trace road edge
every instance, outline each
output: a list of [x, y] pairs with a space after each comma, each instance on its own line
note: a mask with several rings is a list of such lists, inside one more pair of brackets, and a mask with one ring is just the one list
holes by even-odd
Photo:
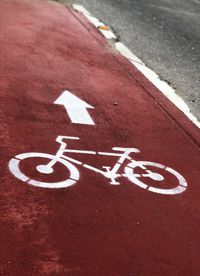
[[97, 18], [91, 15], [91, 13], [81, 5], [73, 4], [72, 6], [74, 10], [82, 13], [100, 32], [107, 40], [112, 40], [114, 44], [116, 50], [124, 57], [142, 73], [163, 95], [171, 102], [183, 113], [184, 113], [191, 122], [200, 129], [200, 123], [196, 117], [192, 113], [189, 107], [179, 95], [177, 94], [175, 89], [173, 88], [165, 81], [155, 72], [151, 69], [127, 47], [122, 42], [118, 41], [118, 37], [114, 33], [110, 27], [105, 24]]

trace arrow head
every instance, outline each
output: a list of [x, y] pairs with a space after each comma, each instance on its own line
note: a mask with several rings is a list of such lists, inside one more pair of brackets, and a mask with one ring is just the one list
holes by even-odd
[[64, 105], [65, 108], [73, 124], [74, 123], [91, 125], [95, 125], [95, 124], [87, 110], [87, 108], [93, 109], [94, 107], [90, 105], [76, 96], [74, 95], [70, 92], [66, 90], [58, 97], [58, 99], [53, 103], [60, 105]]
[[77, 106], [87, 108], [94, 109], [94, 107], [90, 105], [81, 99], [74, 95], [70, 92], [66, 90], [65, 90], [54, 103], [57, 104], [63, 105], [66, 106]]

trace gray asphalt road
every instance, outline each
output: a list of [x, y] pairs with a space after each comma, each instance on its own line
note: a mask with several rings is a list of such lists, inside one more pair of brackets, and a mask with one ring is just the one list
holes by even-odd
[[83, 5], [86, 8], [95, 16], [102, 20], [114, 28], [118, 35], [120, 35], [120, 39], [127, 46], [151, 68], [159, 74], [162, 78], [166, 80], [175, 88], [177, 92], [187, 103], [191, 109], [192, 113], [200, 120], [200, 27], [200, 0], [108, 0], [77, 0], [70, 2]]

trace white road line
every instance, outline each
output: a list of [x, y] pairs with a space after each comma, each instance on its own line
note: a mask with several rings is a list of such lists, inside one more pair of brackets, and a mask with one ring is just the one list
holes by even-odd
[[129, 50], [123, 43], [119, 42], [116, 41], [117, 38], [110, 28], [106, 29], [107, 25], [100, 21], [95, 17], [92, 16], [89, 11], [85, 9], [82, 5], [78, 5], [74, 4], [73, 7], [75, 10], [80, 12], [85, 15], [92, 24], [103, 34], [105, 38], [114, 40], [116, 49], [119, 52], [126, 58], [157, 88], [180, 110], [199, 128], [200, 128], [200, 123], [196, 117], [192, 114], [189, 107], [180, 96], [177, 95], [175, 89], [174, 89], [166, 82], [162, 80], [161, 79], [158, 74], [146, 66], [144, 62]]
[[143, 75], [157, 87], [171, 102], [189, 118], [192, 122], [200, 128], [200, 122], [198, 122], [197, 118], [191, 113], [189, 108], [187, 104], [185, 103], [181, 97], [177, 95], [174, 89], [164, 81], [160, 79], [160, 77], [152, 70], [145, 65], [141, 59], [140, 59], [131, 52], [124, 44], [120, 42], [116, 42], [115, 45], [116, 49], [134, 65], [139, 71], [143, 73]]
[[97, 18], [92, 16], [89, 11], [86, 10], [82, 5], [78, 5], [74, 4], [73, 7], [75, 10], [80, 12], [84, 14], [93, 25], [108, 39], [115, 39], [117, 38], [113, 32], [112, 32], [110, 28], [103, 28], [108, 26], [102, 22]]

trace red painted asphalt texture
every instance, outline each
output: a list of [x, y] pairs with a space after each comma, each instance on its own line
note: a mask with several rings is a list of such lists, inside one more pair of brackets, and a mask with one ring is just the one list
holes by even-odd
[[[179, 111], [160, 94], [142, 75], [114, 50], [97, 30], [80, 14], [54, 2], [19, 0], [0, 0], [0, 148], [1, 156], [0, 211], [0, 275], [99, 275], [103, 276], [152, 275], [200, 275], [200, 182], [199, 178], [200, 162], [199, 144], [200, 140], [199, 130]], [[136, 186], [125, 178], [120, 178], [121, 185], [111, 185], [104, 176], [77, 165], [81, 177], [74, 186], [60, 189], [39, 188], [28, 184], [16, 178], [8, 169], [9, 160], [18, 154], [28, 152], [39, 152], [55, 154], [59, 146], [55, 140], [58, 135], [78, 136], [81, 140], [68, 142], [70, 148], [111, 152], [113, 146], [139, 148], [141, 152], [130, 155], [137, 160], [145, 160], [164, 164], [179, 172], [187, 181], [188, 187], [185, 192], [174, 195], [165, 195], [154, 193]], [[72, 124], [63, 106], [55, 105], [54, 102], [64, 90], [68, 90], [94, 107], [90, 112], [96, 126]], [[76, 153], [76, 158], [95, 166], [114, 165], [116, 159], [112, 157], [81, 156]], [[22, 162], [20, 169], [31, 178], [42, 177], [37, 174], [35, 168], [37, 160], [30, 160], [26, 164]], [[45, 181], [61, 181], [69, 176], [64, 168], [59, 168], [51, 175], [45, 175]], [[175, 178], [166, 175], [165, 182], [157, 185], [173, 185], [177, 185]], [[144, 178], [144, 182], [150, 179]]]

